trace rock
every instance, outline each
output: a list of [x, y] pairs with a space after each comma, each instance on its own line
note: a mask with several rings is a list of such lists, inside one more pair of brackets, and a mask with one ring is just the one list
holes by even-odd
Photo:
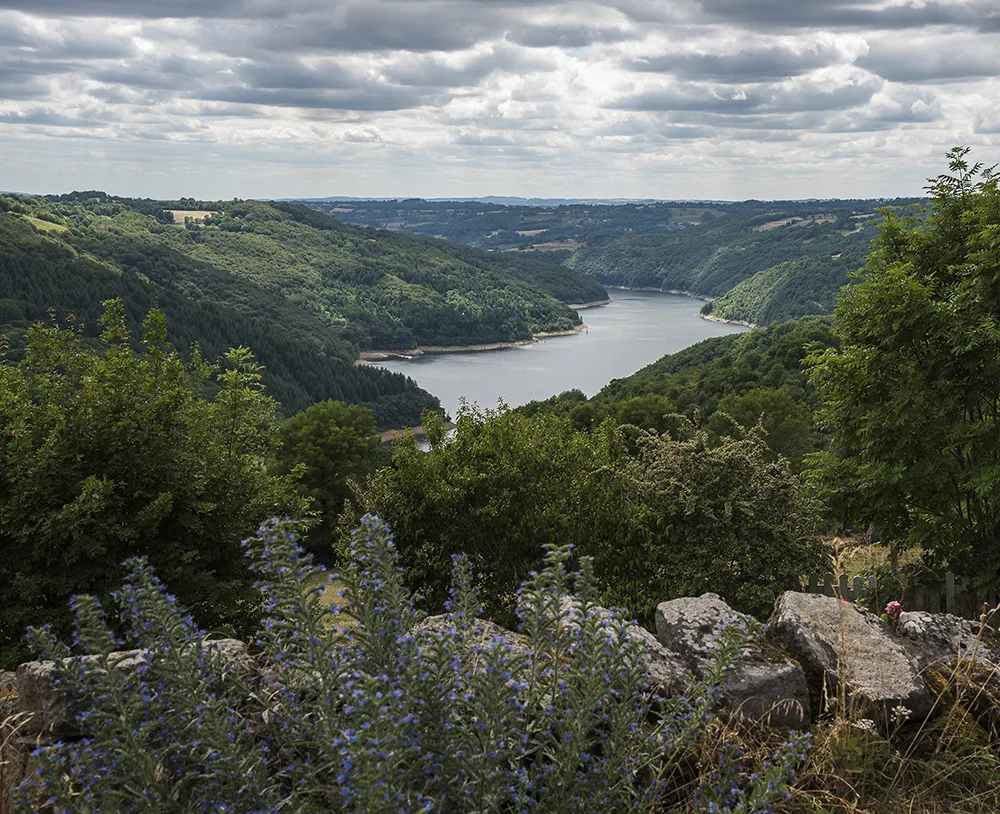
[[[496, 646], [504, 648], [511, 659], [527, 659], [530, 653], [527, 637], [512, 632], [488, 620], [476, 618], [472, 622], [472, 632], [467, 634], [466, 645], [470, 652], [481, 651]], [[425, 617], [417, 626], [417, 630], [435, 637], [452, 630], [452, 623], [447, 615]]]
[[656, 636], [660, 643], [679, 655], [692, 671], [700, 671], [701, 665], [714, 645], [720, 626], [745, 622], [750, 618], [732, 609], [721, 597], [713, 593], [707, 593], [695, 598], [686, 597], [659, 603], [655, 612]]
[[983, 625], [978, 621], [967, 620], [950, 614], [939, 614], [918, 611], [901, 613], [895, 631], [915, 649], [918, 661], [922, 669], [945, 665], [956, 660], [960, 656], [990, 668], [1000, 665], [1000, 636], [993, 627]]
[[[627, 624], [625, 631], [625, 638], [638, 644], [639, 663], [646, 675], [647, 688], [656, 694], [668, 697], [682, 693], [690, 682], [691, 677], [686, 664], [671, 650], [663, 646], [652, 633], [635, 624]], [[560, 600], [560, 613], [564, 624], [575, 626], [579, 624], [580, 605], [578, 600], [563, 596]], [[593, 610], [601, 621], [611, 622], [615, 617], [609, 609], [594, 605]]]
[[774, 662], [751, 657], [745, 663], [741, 674], [725, 683], [724, 689], [724, 709], [743, 718], [763, 723], [771, 727], [799, 729], [809, 726], [811, 718], [811, 707], [807, 683], [802, 669], [789, 659]]
[[[742, 673], [727, 682], [723, 688], [724, 708], [742, 717], [778, 727], [801, 728], [810, 723], [810, 703], [807, 683], [801, 668], [782, 654], [770, 652], [765, 655], [754, 647], [743, 650], [744, 662]], [[661, 603], [657, 606], [655, 616], [658, 640], [681, 657], [692, 671], [700, 675], [703, 663], [714, 646], [720, 626], [747, 623], [751, 618], [733, 609], [717, 594], [708, 593], [696, 598], [682, 598]]]
[[767, 639], [787, 651], [803, 668], [808, 683], [813, 710], [822, 710], [826, 698], [837, 698], [841, 680], [850, 701], [862, 705], [864, 714], [882, 721], [892, 721], [895, 707], [906, 707], [914, 720], [925, 718], [933, 708], [933, 697], [921, 673], [917, 657], [905, 641], [894, 635], [890, 627], [871, 614], [863, 613], [852, 604], [837, 598], [789, 591], [780, 596], [767, 628]]
[[[65, 691], [60, 688], [56, 662], [48, 660], [29, 662], [20, 665], [17, 670], [17, 687], [19, 711], [27, 716], [20, 731], [25, 735], [54, 740], [79, 737], [80, 731], [69, 710], [69, 700]], [[111, 654], [117, 667], [131, 673], [146, 661], [146, 652], [141, 650], [131, 650]], [[97, 660], [98, 656], [84, 656], [81, 661], [91, 663]]]
[[[16, 671], [16, 685], [18, 711], [26, 716], [20, 730], [23, 735], [54, 740], [79, 737], [80, 733], [78, 725], [69, 711], [67, 694], [57, 685], [58, 677], [55, 661], [36, 661], [21, 664]], [[248, 669], [254, 664], [245, 643], [232, 639], [205, 641], [206, 648], [221, 667], [236, 667], [242, 670]], [[147, 662], [148, 654], [143, 649], [112, 653], [111, 658], [118, 669], [129, 674]], [[85, 656], [81, 659], [86, 663], [92, 663], [98, 660], [98, 656]]]

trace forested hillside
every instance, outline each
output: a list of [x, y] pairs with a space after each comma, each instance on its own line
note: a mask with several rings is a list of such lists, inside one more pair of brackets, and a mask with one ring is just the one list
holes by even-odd
[[720, 296], [757, 274], [785, 262], [807, 258], [823, 258], [866, 251], [874, 234], [869, 217], [856, 219], [848, 215], [817, 215], [801, 218], [780, 211], [767, 214], [728, 217], [712, 224], [664, 235], [640, 235], [616, 238], [596, 239], [567, 260], [566, 265], [609, 284], [633, 287], [648, 287], [688, 291], [704, 296]]
[[266, 367], [265, 382], [288, 414], [330, 397], [372, 406], [381, 427], [418, 423], [420, 411], [437, 403], [401, 376], [353, 366], [359, 348], [410, 348], [420, 344], [453, 345], [528, 339], [535, 332], [568, 330], [580, 319], [564, 302], [585, 302], [605, 297], [604, 288], [594, 280], [555, 265], [527, 258], [500, 256], [463, 246], [348, 226], [302, 206], [251, 202], [160, 202], [109, 197], [98, 191], [47, 197], [0, 196], [0, 274], [3, 280], [0, 326], [16, 359], [27, 327], [53, 309], [56, 320], [74, 314], [85, 335], [93, 336], [102, 301], [118, 297], [124, 301], [133, 327], [156, 301], [167, 315], [171, 342], [182, 350], [197, 342], [208, 359], [237, 344], [250, 347]]
[[661, 432], [675, 432], [685, 420], [705, 427], [713, 438], [740, 436], [763, 419], [766, 440], [773, 453], [788, 458], [796, 469], [802, 466], [805, 454], [822, 447], [825, 440], [812, 421], [818, 403], [802, 363], [809, 349], [836, 346], [832, 320], [828, 317], [809, 317], [789, 321], [764, 330], [712, 338], [661, 359], [626, 378], [614, 380], [590, 400], [576, 390], [519, 408], [526, 414], [546, 413], [568, 416], [578, 428], [593, 428], [606, 418]]
[[[357, 349], [328, 323], [253, 284], [209, 264], [197, 262], [167, 248], [133, 241], [124, 243], [116, 265], [75, 249], [71, 244], [51, 237], [56, 230], [40, 232], [23, 216], [0, 212], [0, 333], [4, 333], [6, 358], [17, 359], [23, 352], [27, 330], [33, 322], [71, 318], [84, 337], [96, 338], [103, 301], [119, 297], [123, 301], [133, 331], [156, 303], [166, 315], [169, 341], [184, 352], [196, 342], [205, 358], [214, 359], [233, 346], [249, 346], [265, 368], [264, 383], [288, 414], [317, 401], [333, 398], [369, 405], [383, 427], [417, 422], [422, 409], [435, 406], [438, 401], [401, 375], [353, 365]], [[74, 233], [75, 240], [98, 242], [83, 232]]]
[[737, 203], [651, 202], [628, 204], [568, 204], [548, 207], [461, 201], [310, 201], [307, 205], [350, 222], [445, 238], [502, 251], [511, 256], [529, 254], [555, 259], [608, 285], [678, 290], [720, 299], [706, 311], [724, 319], [766, 325], [809, 314], [830, 314], [837, 293], [864, 261], [881, 208], [906, 206], [914, 200], [745, 201]]

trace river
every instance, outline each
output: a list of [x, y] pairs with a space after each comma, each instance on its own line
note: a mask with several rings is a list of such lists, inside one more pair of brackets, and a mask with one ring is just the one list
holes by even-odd
[[495, 407], [499, 398], [512, 407], [574, 389], [582, 390], [589, 398], [613, 379], [625, 377], [667, 354], [674, 353], [707, 338], [749, 330], [745, 327], [699, 319], [700, 301], [685, 296], [609, 289], [610, 304], [580, 311], [588, 329], [575, 335], [544, 338], [533, 344], [488, 351], [426, 355], [408, 359], [391, 359], [375, 365], [410, 376], [422, 387], [438, 397], [448, 414], [455, 417], [461, 397], [482, 407]]

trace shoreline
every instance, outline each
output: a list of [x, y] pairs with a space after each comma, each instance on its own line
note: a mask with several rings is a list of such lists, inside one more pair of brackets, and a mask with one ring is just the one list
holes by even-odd
[[[419, 441], [426, 440], [426, 433], [422, 424], [412, 427], [399, 428], [386, 430], [379, 433], [380, 439], [380, 444], [390, 444], [402, 438], [411, 435]], [[450, 431], [456, 428], [456, 424], [451, 421], [445, 421], [446, 431]]]
[[707, 302], [713, 301], [714, 297], [699, 294], [695, 292], [687, 290], [671, 289], [666, 289], [658, 287], [644, 286], [635, 287], [614, 285], [605, 285], [606, 288], [618, 290], [668, 294], [678, 296], [685, 296], [689, 298], [701, 300]]
[[606, 297], [605, 299], [592, 301], [580, 304], [570, 304], [566, 306], [575, 310], [583, 310], [610, 304], [612, 299]]
[[744, 326], [753, 330], [762, 328], [763, 326], [743, 320], [734, 320], [722, 318], [711, 314], [706, 314], [698, 313], [699, 318], [714, 322], [725, 324], [731, 324]]
[[460, 346], [420, 346], [407, 350], [363, 350], [355, 363], [356, 365], [399, 358], [407, 359], [424, 355], [456, 353], [473, 353], [517, 347], [524, 346], [536, 343], [541, 339], [575, 335], [583, 331], [588, 327], [584, 322], [572, 329], [564, 331], [542, 332], [533, 334], [531, 339], [508, 341]]

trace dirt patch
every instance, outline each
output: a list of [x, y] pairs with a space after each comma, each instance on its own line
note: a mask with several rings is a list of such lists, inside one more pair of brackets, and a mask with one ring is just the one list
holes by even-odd
[[518, 236], [533, 237], [542, 234], [548, 231], [548, 229], [537, 229], [533, 230], [521, 230], [517, 231]]

